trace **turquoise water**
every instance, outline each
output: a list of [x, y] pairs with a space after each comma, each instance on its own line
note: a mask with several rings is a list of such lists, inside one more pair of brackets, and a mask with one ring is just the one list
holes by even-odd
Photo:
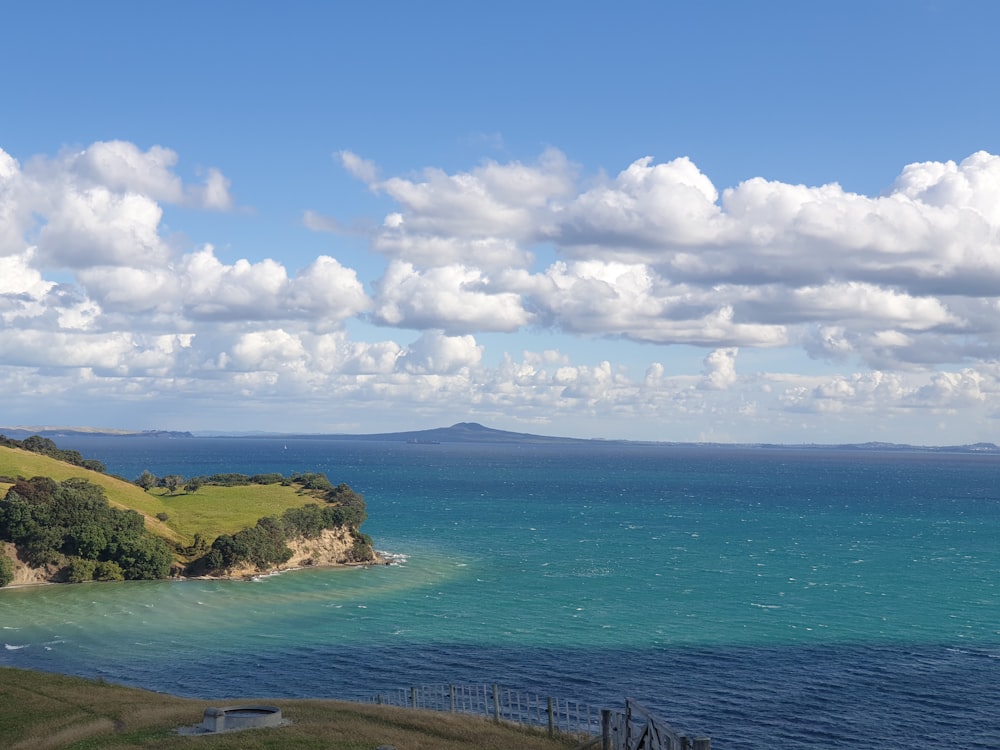
[[298, 571], [248, 582], [183, 581], [49, 587], [0, 591], [0, 664], [80, 674], [192, 696], [299, 696], [362, 697], [378, 690], [437, 682], [496, 682], [617, 708], [626, 694], [650, 706], [687, 731], [712, 735], [715, 748], [854, 748], [860, 735], [882, 748], [942, 745], [1000, 748], [1000, 597], [996, 588], [1000, 569], [1000, 460], [996, 456], [600, 445], [579, 447], [416, 445], [305, 440], [135, 440], [91, 438], [62, 442], [131, 479], [147, 468], [157, 474], [320, 470], [365, 494], [370, 518], [363, 529], [401, 563], [364, 569]]

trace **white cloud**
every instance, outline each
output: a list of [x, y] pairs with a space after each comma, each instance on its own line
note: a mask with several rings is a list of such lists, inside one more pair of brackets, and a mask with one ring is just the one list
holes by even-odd
[[291, 280], [288, 304], [289, 309], [303, 312], [315, 320], [321, 320], [338, 324], [343, 321], [369, 309], [371, 304], [355, 271], [344, 267], [334, 257], [320, 256]]
[[155, 145], [143, 153], [135, 144], [122, 141], [110, 141], [94, 143], [82, 152], [65, 157], [71, 173], [116, 192], [141, 194], [153, 200], [176, 204], [185, 204], [207, 209], [226, 210], [232, 208], [233, 200], [229, 192], [230, 182], [217, 168], [207, 169], [204, 185], [184, 185], [180, 177], [173, 171], [179, 159], [175, 151]]
[[665, 164], [654, 164], [651, 156], [634, 162], [612, 182], [582, 193], [560, 213], [557, 239], [568, 246], [581, 248], [587, 253], [599, 247], [612, 252], [623, 251], [629, 256], [632, 250], [650, 249], [648, 260], [655, 260], [658, 249], [715, 242], [725, 228], [725, 220], [717, 203], [718, 194], [713, 184], [687, 157], [681, 157]]
[[38, 236], [39, 259], [48, 266], [80, 268], [96, 265], [164, 265], [170, 252], [158, 233], [163, 211], [154, 199], [135, 193], [116, 193], [104, 187], [96, 186], [82, 191], [65, 192], [52, 197], [52, 210]]
[[530, 322], [532, 316], [523, 308], [520, 296], [511, 292], [492, 292], [490, 279], [480, 271], [456, 265], [434, 268], [424, 272], [417, 271], [411, 264], [395, 261], [390, 264], [383, 277], [377, 283], [374, 317], [378, 322], [401, 327], [442, 329], [449, 332], [482, 331], [513, 331]]
[[378, 179], [378, 170], [376, 166], [372, 161], [364, 159], [351, 151], [343, 150], [335, 154], [340, 160], [343, 167], [353, 176], [369, 185], [373, 185]]
[[728, 348], [717, 349], [708, 354], [704, 361], [705, 368], [703, 380], [700, 387], [712, 390], [726, 390], [735, 384], [738, 378], [735, 366], [739, 348], [733, 347]]
[[389, 258], [401, 260], [423, 268], [441, 266], [466, 264], [489, 271], [499, 271], [513, 267], [523, 267], [531, 264], [533, 256], [518, 243], [508, 238], [486, 237], [471, 238], [413, 234], [404, 227], [402, 215], [392, 213], [387, 219], [387, 226], [373, 239], [372, 248]]
[[[223, 210], [233, 207], [229, 180], [213, 168], [192, 184], [177, 173], [178, 155], [168, 149], [112, 141], [22, 163], [0, 150], [0, 386], [37, 394], [85, 392], [109, 399], [185, 393], [241, 394], [244, 398], [411, 408], [428, 418], [456, 410], [532, 423], [569, 414], [604, 420], [657, 420], [700, 435], [730, 434], [734, 415], [766, 431], [874, 414], [901, 421], [928, 410], [986, 423], [986, 406], [1000, 397], [1000, 158], [981, 152], [959, 162], [909, 164], [884, 196], [847, 193], [837, 183], [813, 187], [755, 179], [721, 190], [689, 159], [639, 159], [611, 178], [585, 178], [555, 149], [530, 162], [487, 162], [467, 171], [424, 170], [416, 175], [381, 177], [375, 164], [347, 151], [337, 154], [342, 166], [392, 205], [381, 221], [368, 221], [371, 257], [351, 268], [332, 240], [328, 254], [305, 256], [292, 267], [285, 248], [188, 246], [182, 235], [165, 236], [164, 205]], [[754, 348], [819, 359], [808, 376], [786, 372], [746, 372]], [[600, 349], [601, 337], [648, 344], [646, 361], [618, 362]], [[671, 375], [673, 345], [703, 347], [704, 358]], [[521, 341], [499, 335], [526, 333], [556, 342], [552, 348], [513, 356]], [[376, 335], [374, 325], [418, 331], [415, 340], [353, 340]], [[306, 210], [301, 221], [314, 230], [342, 232], [340, 222]], [[581, 347], [600, 352], [589, 362]]]
[[230, 192], [231, 181], [222, 174], [218, 169], [210, 168], [207, 172], [204, 185], [189, 187], [187, 193], [190, 202], [197, 206], [202, 208], [222, 211], [231, 209], [235, 202]]
[[181, 178], [173, 171], [179, 158], [175, 151], [158, 146], [154, 146], [144, 153], [134, 144], [122, 141], [96, 142], [78, 155], [70, 158], [73, 172], [87, 178], [93, 183], [115, 191], [142, 194], [154, 200], [180, 204], [185, 194]]
[[550, 220], [546, 213], [558, 199], [571, 195], [575, 170], [558, 150], [545, 151], [536, 164], [486, 162], [476, 169], [451, 175], [439, 169], [425, 169], [417, 180], [398, 177], [376, 182], [377, 170], [373, 164], [349, 152], [341, 152], [342, 163], [350, 173], [398, 202], [402, 208], [386, 226], [390, 229], [404, 226], [411, 232], [424, 237], [462, 238], [505, 237], [513, 240], [538, 237], [539, 226]]
[[478, 344], [472, 335], [457, 336], [447, 336], [438, 331], [428, 331], [419, 337], [400, 357], [400, 365], [406, 372], [447, 374], [457, 372], [465, 368], [476, 366], [481, 361], [484, 347]]

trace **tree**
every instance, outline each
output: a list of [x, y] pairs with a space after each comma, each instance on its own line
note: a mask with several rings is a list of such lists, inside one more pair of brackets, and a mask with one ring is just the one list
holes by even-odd
[[147, 491], [158, 484], [158, 479], [155, 474], [152, 473], [148, 470], [144, 470], [140, 476], [135, 480], [135, 484]]
[[93, 580], [97, 565], [96, 561], [89, 559], [77, 558], [73, 558], [68, 565], [68, 581], [71, 583], [78, 583], [87, 582]]
[[202, 485], [202, 479], [198, 477], [193, 477], [184, 485], [184, 489], [186, 493], [194, 494], [199, 490]]
[[171, 495], [175, 493], [179, 486], [183, 478], [177, 475], [169, 475], [163, 478], [163, 482]]
[[94, 579], [100, 581], [120, 581], [124, 580], [124, 574], [120, 566], [115, 561], [103, 561], [97, 563], [94, 575]]

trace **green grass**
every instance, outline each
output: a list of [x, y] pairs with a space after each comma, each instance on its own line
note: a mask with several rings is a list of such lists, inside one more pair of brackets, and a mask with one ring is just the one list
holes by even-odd
[[[0, 476], [31, 478], [37, 476], [46, 476], [58, 481], [77, 477], [85, 479], [104, 488], [109, 502], [117, 507], [133, 509], [146, 516], [146, 525], [149, 530], [171, 541], [185, 541], [183, 537], [172, 527], [157, 520], [154, 515], [162, 510], [161, 501], [149, 495], [136, 485], [111, 476], [92, 471], [42, 455], [19, 449], [0, 446]], [[9, 485], [0, 483], [0, 492], [5, 493]]]
[[[133, 509], [145, 516], [147, 529], [171, 542], [179, 542], [185, 546], [191, 544], [195, 533], [200, 533], [209, 545], [220, 533], [232, 533], [253, 525], [261, 517], [281, 514], [287, 509], [318, 501], [316, 497], [294, 486], [270, 485], [252, 485], [232, 487], [203, 486], [195, 493], [186, 494], [181, 490], [172, 496], [162, 487], [147, 492], [132, 483], [24, 450], [0, 446], [0, 476], [22, 477], [47, 476], [59, 481], [79, 476], [103, 487], [110, 503], [119, 507]], [[161, 522], [155, 517], [160, 513], [167, 513], [167, 522]], [[0, 497], [5, 494], [8, 484], [0, 483]]]
[[165, 512], [169, 515], [166, 524], [189, 541], [197, 531], [210, 543], [221, 533], [232, 533], [246, 527], [253, 526], [260, 518], [271, 515], [279, 515], [289, 508], [300, 507], [310, 502], [322, 502], [315, 494], [303, 492], [300, 487], [276, 485], [251, 485], [231, 487], [204, 485], [194, 493], [179, 491], [172, 496], [163, 488], [156, 488], [145, 494], [150, 510], [155, 502], [156, 512]]
[[[579, 746], [579, 738], [549, 737], [540, 731], [528, 730], [467, 716], [327, 700], [275, 700], [252, 698], [205, 701], [184, 698], [71, 677], [0, 667], [0, 746], [9, 750], [102, 750], [106, 748], [153, 748], [163, 750], [260, 750], [283, 749], [370, 750], [382, 744], [406, 750], [565, 750]], [[281, 707], [283, 717], [290, 722], [287, 726], [214, 735], [179, 736], [175, 729], [200, 724], [205, 707], [251, 703]]]

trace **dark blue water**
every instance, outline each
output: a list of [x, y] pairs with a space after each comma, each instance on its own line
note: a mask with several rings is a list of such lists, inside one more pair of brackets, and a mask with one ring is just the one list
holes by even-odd
[[711, 735], [717, 748], [913, 748], [929, 746], [1000, 749], [1000, 483], [1000, 461], [994, 456], [651, 446], [472, 446], [257, 439], [176, 440], [90, 438], [58, 441], [130, 479], [147, 469], [159, 475], [319, 470], [365, 494], [370, 518], [364, 527], [381, 549], [403, 556], [404, 564], [383, 568], [295, 572], [250, 583], [196, 581], [53, 587], [0, 591], [1, 664], [80, 674], [187, 695], [362, 697], [378, 690], [428, 683], [494, 682], [616, 708], [628, 694], [689, 733]]

